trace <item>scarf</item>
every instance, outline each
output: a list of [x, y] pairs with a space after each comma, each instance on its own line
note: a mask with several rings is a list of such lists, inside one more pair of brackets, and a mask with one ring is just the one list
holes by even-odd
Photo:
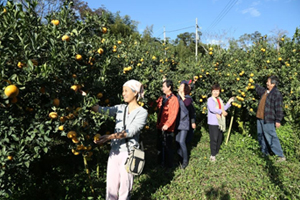
[[140, 99], [140, 98], [144, 98], [144, 88], [142, 84], [139, 81], [132, 79], [130, 80], [123, 84], [125, 85], [122, 86], [127, 86], [133, 90], [138, 93], [137, 101], [141, 100]]
[[[216, 116], [218, 120], [219, 128], [221, 131], [225, 132], [226, 128], [226, 117], [221, 114], [222, 115], [216, 114]], [[214, 97], [212, 97], [213, 99], [216, 103], [216, 108], [219, 109], [219, 105], [217, 99]], [[221, 110], [224, 111], [224, 106], [223, 101], [219, 98], [221, 105]]]

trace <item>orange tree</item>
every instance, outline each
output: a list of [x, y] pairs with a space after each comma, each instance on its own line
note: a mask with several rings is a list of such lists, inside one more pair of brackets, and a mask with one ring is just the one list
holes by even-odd
[[[42, 23], [40, 19], [34, 11], [37, 2], [29, 1], [26, 10], [19, 4], [14, 4], [9, 0], [5, 7], [1, 8], [1, 51], [1, 95], [0, 105], [1, 113], [1, 151], [0, 155], [1, 169], [1, 196], [7, 195], [13, 198], [21, 198], [15, 191], [20, 190], [26, 191], [36, 187], [37, 182], [33, 181], [35, 177], [30, 173], [38, 161], [44, 159], [47, 154], [49, 159], [58, 154], [61, 159], [72, 159], [69, 155], [82, 155], [87, 174], [90, 174], [87, 167], [87, 161], [95, 152], [98, 159], [101, 151], [93, 145], [94, 136], [98, 131], [105, 134], [105, 130], [99, 127], [108, 120], [107, 116], [91, 112], [89, 108], [97, 102], [101, 105], [109, 105], [120, 101], [121, 84], [123, 80], [118, 76], [122, 71], [121, 63], [115, 52], [117, 40], [109, 34], [105, 18], [94, 15], [86, 17], [85, 21], [78, 21], [69, 5], [65, 4], [60, 12], [52, 14], [46, 17], [46, 22]], [[118, 51], [122, 51], [122, 45], [118, 45]], [[88, 187], [92, 186], [91, 181]]]
[[[175, 58], [170, 56], [164, 56], [165, 47], [144, 44], [141, 39], [123, 38], [110, 34], [105, 14], [101, 16], [93, 15], [87, 15], [84, 21], [77, 20], [71, 4], [65, 4], [59, 12], [48, 15], [44, 21], [34, 12], [37, 1], [27, 1], [29, 7], [25, 9], [19, 4], [14, 4], [9, 0], [5, 7], [1, 7], [1, 41], [0, 68], [1, 72], [0, 93], [1, 143], [0, 161], [2, 166], [0, 175], [1, 195], [11, 198], [41, 196], [55, 188], [59, 188], [55, 193], [47, 194], [54, 198], [61, 198], [60, 194], [66, 194], [65, 198], [81, 198], [82, 192], [86, 192], [86, 196], [92, 196], [104, 192], [103, 188], [93, 186], [103, 179], [103, 171], [107, 157], [107, 150], [106, 146], [99, 148], [93, 144], [93, 140], [101, 134], [107, 134], [113, 131], [114, 121], [106, 115], [92, 112], [90, 107], [98, 102], [101, 106], [115, 105], [122, 102], [121, 94], [123, 82], [132, 78], [143, 81], [146, 91], [146, 99], [139, 103], [149, 109], [160, 94], [161, 80], [170, 71], [175, 70], [177, 63]], [[61, 180], [61, 185], [53, 184], [54, 177]], [[29, 191], [34, 191], [37, 186], [40, 192], [34, 194]], [[83, 163], [79, 160], [78, 155], [82, 155]], [[74, 164], [82, 166], [74, 168]], [[80, 169], [86, 169], [83, 174]]]

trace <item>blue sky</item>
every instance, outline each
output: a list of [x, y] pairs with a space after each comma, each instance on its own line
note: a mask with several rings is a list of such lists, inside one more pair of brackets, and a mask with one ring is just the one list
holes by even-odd
[[196, 17], [198, 20], [199, 30], [204, 33], [201, 41], [206, 43], [216, 40], [223, 40], [229, 37], [237, 39], [245, 33], [250, 34], [258, 31], [263, 35], [273, 35], [280, 30], [287, 31], [287, 36], [292, 37], [295, 32], [296, 27], [300, 27], [300, 0], [183, 0], [153, 0], [149, 1], [139, 0], [86, 0], [90, 8], [97, 8], [103, 6], [108, 10], [115, 13], [119, 10], [121, 16], [129, 15], [133, 21], [139, 21], [138, 29], [141, 34], [147, 26], [153, 25], [153, 36], [163, 39], [164, 35], [163, 32], [165, 27], [167, 37], [174, 40], [178, 34], [186, 32], [195, 32]]

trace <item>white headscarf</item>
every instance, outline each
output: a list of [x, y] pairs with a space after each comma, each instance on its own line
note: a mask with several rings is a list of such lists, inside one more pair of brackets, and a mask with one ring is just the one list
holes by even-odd
[[139, 101], [140, 98], [144, 98], [144, 90], [143, 86], [139, 81], [132, 79], [130, 80], [126, 82], [125, 82], [123, 86], [126, 86], [130, 88], [136, 92], [138, 93], [137, 101]]

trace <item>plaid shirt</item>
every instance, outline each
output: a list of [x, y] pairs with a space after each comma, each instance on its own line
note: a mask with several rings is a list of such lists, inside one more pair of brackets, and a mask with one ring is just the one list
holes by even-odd
[[[275, 86], [270, 92], [267, 97], [266, 100], [264, 112], [264, 121], [267, 123], [273, 123], [278, 122], [280, 123], [283, 118], [284, 115], [282, 106], [283, 104], [283, 99], [281, 94], [277, 87]], [[266, 89], [256, 84], [255, 83], [257, 95], [258, 94], [261, 98], [266, 91]]]

